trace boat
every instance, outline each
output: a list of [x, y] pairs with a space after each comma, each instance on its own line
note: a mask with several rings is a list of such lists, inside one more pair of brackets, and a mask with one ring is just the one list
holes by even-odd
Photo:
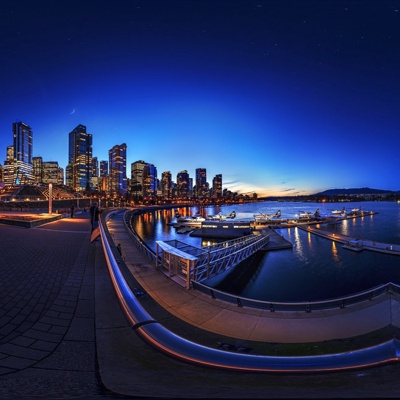
[[222, 214], [222, 212], [219, 213], [215, 215], [208, 215], [207, 218], [209, 220], [216, 220], [221, 221], [227, 219], [233, 219], [236, 217], [236, 213], [237, 212], [233, 211], [231, 213], [227, 215], [228, 214]]
[[358, 252], [362, 251], [363, 249], [362, 241], [358, 240], [351, 240], [342, 245], [342, 248]]
[[177, 220], [177, 224], [178, 226], [185, 225], [196, 225], [200, 226], [203, 221], [207, 220], [203, 217], [199, 215], [194, 215], [196, 216], [183, 216], [178, 218]]

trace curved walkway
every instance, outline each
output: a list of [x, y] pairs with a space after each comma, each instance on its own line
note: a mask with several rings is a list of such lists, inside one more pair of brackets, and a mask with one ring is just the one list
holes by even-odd
[[384, 295], [375, 299], [348, 306], [342, 309], [334, 309], [309, 312], [272, 312], [264, 310], [242, 307], [216, 299], [212, 298], [201, 292], [194, 290], [186, 290], [155, 268], [154, 264], [141, 253], [136, 248], [129, 233], [125, 228], [122, 214], [118, 214], [108, 221], [108, 225], [114, 243], [120, 244], [124, 261], [126, 265], [145, 291], [159, 304], [172, 314], [181, 319], [193, 325], [205, 330], [235, 338], [253, 341], [288, 343], [304, 343], [347, 338], [371, 332], [392, 324], [400, 327], [400, 303], [389, 296]]

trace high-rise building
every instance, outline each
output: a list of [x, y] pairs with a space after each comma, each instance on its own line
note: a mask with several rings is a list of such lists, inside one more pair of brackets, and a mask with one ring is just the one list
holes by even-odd
[[61, 167], [59, 167], [58, 170], [58, 181], [57, 183], [61, 185], [64, 184], [64, 169]]
[[196, 176], [196, 184], [195, 182], [196, 188], [196, 192], [195, 194], [199, 199], [203, 198], [208, 197], [208, 187], [206, 169], [204, 168], [197, 168], [195, 172]]
[[147, 163], [149, 164], [146, 164], [143, 170], [143, 196], [146, 197], [151, 197], [156, 195], [157, 193], [157, 171], [156, 167], [152, 164]]
[[96, 190], [98, 190], [100, 185], [99, 172], [99, 165], [98, 158], [96, 157], [92, 157], [92, 176], [91, 180], [92, 188]]
[[104, 177], [108, 175], [108, 161], [103, 160], [101, 161], [100, 162], [100, 177]]
[[13, 146], [8, 146], [7, 148], [6, 155], [6, 159], [4, 163], [4, 180], [5, 186], [10, 187], [11, 187], [15, 185], [15, 167], [14, 154], [14, 150]]
[[139, 196], [139, 197], [143, 197], [144, 196], [143, 187], [143, 173], [144, 169], [147, 164], [144, 160], [140, 160], [131, 164], [131, 194], [136, 197]]
[[12, 124], [13, 136], [14, 161], [15, 163], [15, 177], [14, 184], [16, 185], [33, 183], [32, 151], [33, 143], [33, 134], [31, 128], [26, 124], [22, 122], [17, 122]]
[[98, 158], [96, 157], [92, 157], [92, 177], [98, 177], [99, 175], [99, 167]]
[[58, 177], [59, 171], [58, 162], [52, 161], [46, 161], [48, 162], [43, 162], [43, 177], [42, 182], [48, 184], [48, 183], [52, 183], [56, 184], [60, 182], [59, 181]]
[[171, 186], [172, 180], [172, 176], [170, 171], [166, 171], [162, 173], [161, 184], [161, 192], [163, 197], [167, 199], [170, 199], [172, 195], [172, 184]]
[[37, 184], [43, 182], [43, 162], [42, 157], [33, 157], [32, 159], [33, 169], [33, 173], [34, 183]]
[[118, 194], [122, 195], [126, 194], [127, 190], [126, 162], [126, 149], [127, 147], [125, 143], [120, 145], [116, 145], [111, 149], [109, 151], [109, 190], [110, 194]]
[[190, 191], [190, 180], [189, 175], [187, 170], [183, 170], [178, 173], [177, 176], [176, 188], [177, 196], [182, 199], [186, 199], [189, 197]]
[[67, 169], [66, 184], [75, 190], [82, 191], [91, 189], [92, 165], [92, 135], [86, 132], [86, 127], [82, 125], [78, 125], [74, 130], [69, 133], [69, 156]]
[[217, 174], [213, 179], [212, 187], [213, 197], [214, 198], [221, 198], [222, 196], [222, 174]]

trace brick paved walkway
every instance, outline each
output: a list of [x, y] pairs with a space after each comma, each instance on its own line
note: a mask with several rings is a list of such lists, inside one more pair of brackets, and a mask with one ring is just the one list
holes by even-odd
[[94, 319], [94, 259], [97, 245], [90, 247], [90, 224], [85, 213], [73, 219], [69, 218], [30, 229], [0, 224], [0, 399], [7, 396], [26, 397], [34, 396], [55, 397], [89, 396], [100, 394], [102, 388], [97, 377]]

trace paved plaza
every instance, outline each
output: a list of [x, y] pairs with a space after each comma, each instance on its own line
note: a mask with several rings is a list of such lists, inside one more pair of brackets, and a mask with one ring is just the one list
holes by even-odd
[[[221, 371], [185, 364], [157, 352], [135, 334], [122, 312], [112, 287], [100, 240], [90, 244], [90, 226], [88, 212], [33, 228], [27, 228], [0, 224], [0, 398], [263, 398], [321, 398], [353, 397], [364, 398], [400, 397], [399, 364], [393, 364], [366, 369], [325, 374], [255, 374]], [[151, 315], [166, 326], [193, 341], [201, 341], [215, 347], [222, 341], [239, 344], [238, 339], [203, 330], [184, 321], [165, 308], [161, 307], [146, 292], [141, 300]], [[144, 270], [152, 267], [142, 253], [133, 250], [134, 267]], [[258, 344], [249, 340], [239, 342], [252, 348]], [[132, 275], [129, 283], [134, 287], [140, 284]]]

